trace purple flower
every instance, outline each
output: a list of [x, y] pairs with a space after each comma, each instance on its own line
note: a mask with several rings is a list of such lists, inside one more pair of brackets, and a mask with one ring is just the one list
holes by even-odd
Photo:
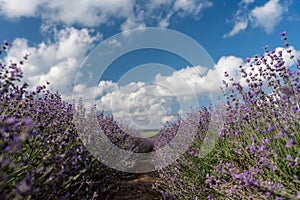
[[281, 36], [285, 36], [286, 35], [286, 31], [282, 31], [281, 33], [280, 31]]
[[242, 176], [243, 177], [241, 174], [237, 174], [235, 177], [236, 179], [241, 180], [242, 180]]
[[11, 145], [7, 145], [9, 146], [6, 146], [4, 150], [7, 151], [9, 151], [11, 149]]
[[293, 139], [291, 137], [285, 146], [287, 148], [289, 148], [293, 146]]
[[252, 145], [250, 147], [250, 154], [253, 155], [254, 155], [256, 150], [256, 146]]
[[3, 42], [3, 45], [8, 46], [9, 45], [7, 40], [3, 40], [2, 44]]
[[14, 143], [18, 143], [19, 141], [19, 137], [18, 136], [14, 136]]
[[24, 125], [26, 125], [27, 126], [32, 124], [32, 120], [29, 118], [24, 118], [23, 121]]
[[292, 109], [293, 112], [296, 113], [298, 109], [297, 105], [296, 107], [295, 105]]
[[28, 175], [27, 174], [26, 178], [21, 181], [21, 182], [16, 188], [18, 191], [19, 192], [22, 194], [31, 190], [32, 184], [32, 177]]
[[221, 133], [220, 133], [222, 137], [222, 139], [225, 139], [226, 133], [226, 129], [224, 128], [222, 128]]
[[41, 86], [37, 86], [36, 89], [37, 93], [41, 93], [40, 92], [42, 88]]
[[221, 167], [219, 165], [216, 169], [217, 172], [222, 173], [223, 171]]
[[275, 128], [274, 124], [272, 124], [268, 127], [267, 131], [270, 132], [274, 130]]
[[286, 157], [287, 160], [289, 161], [293, 161], [293, 159], [289, 153]]
[[5, 123], [9, 124], [13, 124], [17, 122], [16, 117], [9, 117], [11, 118], [7, 118], [5, 121]]
[[206, 178], [205, 181], [207, 183], [212, 183], [212, 180], [208, 178]]
[[193, 156], [195, 155], [195, 150], [190, 150], [189, 153], [192, 157]]
[[231, 193], [236, 193], [237, 192], [235, 188], [233, 187], [230, 188]]

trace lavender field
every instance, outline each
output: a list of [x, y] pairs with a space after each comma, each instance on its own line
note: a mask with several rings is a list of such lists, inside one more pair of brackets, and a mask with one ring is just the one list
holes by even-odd
[[[146, 153], [160, 149], [174, 138], [179, 127], [186, 122], [197, 124], [198, 129], [196, 138], [193, 144], [185, 154], [173, 164], [165, 168], [155, 171], [156, 176], [161, 180], [153, 184], [152, 188], [160, 194], [160, 199], [273, 199], [300, 199], [300, 62], [294, 56], [286, 37], [286, 32], [281, 32], [283, 47], [272, 50], [265, 46], [264, 52], [254, 56], [246, 58], [246, 64], [240, 67], [242, 81], [236, 82], [229, 73], [225, 73], [222, 89], [225, 100], [224, 104], [198, 108], [188, 113], [187, 118], [179, 119], [174, 123], [166, 124], [159, 132], [158, 136], [150, 139], [138, 140], [130, 136], [119, 127], [113, 116], [105, 115], [101, 112], [95, 113], [101, 128], [113, 143], [129, 151]], [[73, 116], [75, 112], [84, 112], [84, 105], [80, 102], [70, 104], [63, 101], [60, 94], [50, 92], [47, 88], [48, 83], [36, 87], [36, 91], [28, 91], [27, 84], [22, 82], [22, 65], [26, 66], [26, 60], [31, 58], [26, 56], [18, 63], [0, 64], [0, 110], [1, 114], [0, 119], [0, 196], [4, 199], [105, 199], [113, 186], [120, 182], [120, 178], [129, 175], [129, 173], [117, 171], [106, 166], [93, 157], [81, 140], [75, 126]], [[210, 134], [208, 126], [211, 122], [211, 112], [217, 109], [222, 109], [224, 113], [224, 124], [217, 141], [212, 151], [202, 158], [198, 154], [206, 134]], [[4, 54], [10, 45], [7, 41], [3, 41], [0, 54]]]

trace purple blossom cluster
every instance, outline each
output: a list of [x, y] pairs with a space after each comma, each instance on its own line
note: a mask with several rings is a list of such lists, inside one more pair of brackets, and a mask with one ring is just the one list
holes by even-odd
[[[204, 158], [199, 158], [195, 152], [202, 146], [201, 139], [196, 142], [189, 152], [172, 166], [160, 171], [160, 175], [168, 185], [160, 185], [169, 198], [173, 197], [187, 199], [300, 199], [300, 183], [299, 179], [300, 171], [299, 159], [300, 155], [300, 80], [300, 61], [295, 59], [295, 55], [287, 41], [286, 32], [281, 32], [284, 48], [278, 48], [271, 51], [265, 45], [263, 54], [246, 58], [244, 65], [240, 66], [241, 79], [237, 80], [232, 79], [229, 73], [225, 71], [222, 90], [225, 98], [225, 104], [221, 105], [225, 112], [225, 122], [214, 150]], [[204, 129], [200, 129], [199, 134], [204, 135], [208, 133]]]
[[[73, 115], [75, 111], [75, 106], [63, 101], [58, 93], [52, 93], [46, 89], [48, 82], [45, 85], [37, 86], [34, 91], [28, 91], [28, 83], [21, 83], [21, 79], [23, 75], [20, 65], [24, 64], [28, 58], [26, 54], [23, 60], [18, 63], [11, 62], [10, 65], [0, 64], [0, 170], [0, 193], [1, 199], [94, 199], [100, 196], [104, 196], [109, 192], [109, 188], [118, 183], [121, 173], [107, 167], [102, 164], [95, 158], [91, 155], [82, 142], [79, 137], [73, 121]], [[99, 114], [99, 119], [102, 125], [106, 127], [118, 137], [112, 137], [115, 141], [119, 136], [117, 130], [112, 119]], [[4, 40], [0, 53], [3, 54], [11, 46]]]

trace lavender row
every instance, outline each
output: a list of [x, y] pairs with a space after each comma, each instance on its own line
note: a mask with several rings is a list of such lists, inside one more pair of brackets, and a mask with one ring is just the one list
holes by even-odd
[[[300, 107], [300, 60], [295, 60], [295, 53], [287, 42], [286, 33], [281, 32], [284, 47], [275, 49], [271, 51], [265, 46], [265, 52], [260, 56], [247, 57], [244, 65], [240, 67], [240, 80], [235, 80], [225, 71], [222, 89], [226, 102], [220, 106], [224, 109], [225, 117], [225, 122], [213, 151], [204, 158], [198, 158], [197, 153], [203, 144], [201, 139], [197, 140], [185, 156], [169, 167], [159, 172], [160, 177], [164, 180], [165, 184], [159, 184], [155, 187], [160, 189], [166, 199], [274, 199], [300, 199]], [[204, 128], [199, 128], [199, 139], [210, 132]], [[175, 124], [168, 130], [174, 135]]]

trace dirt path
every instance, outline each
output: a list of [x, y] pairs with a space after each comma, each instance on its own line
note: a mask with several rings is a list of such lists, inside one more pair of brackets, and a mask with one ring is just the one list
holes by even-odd
[[[161, 194], [151, 187], [155, 183], [163, 182], [158, 176], [156, 172], [152, 172], [155, 167], [152, 162], [152, 158], [150, 154], [147, 156], [145, 155], [143, 159], [136, 161], [131, 171], [151, 171], [147, 173], [130, 173], [122, 175], [117, 183], [113, 187], [109, 189], [109, 194], [103, 199], [108, 200], [159, 200], [163, 199]], [[142, 151], [146, 148], [151, 151], [153, 151], [153, 144], [150, 145], [142, 146]], [[144, 143], [147, 144], [149, 143]]]
[[105, 199], [108, 200], [136, 200], [134, 199], [141, 200], [158, 200], [162, 199], [162, 197], [160, 193], [152, 188], [152, 184], [156, 183], [154, 182], [159, 182], [160, 180], [155, 173], [151, 172], [150, 173], [138, 174], [131, 174], [126, 177], [123, 177], [119, 184], [112, 188], [111, 188], [109, 193]]

